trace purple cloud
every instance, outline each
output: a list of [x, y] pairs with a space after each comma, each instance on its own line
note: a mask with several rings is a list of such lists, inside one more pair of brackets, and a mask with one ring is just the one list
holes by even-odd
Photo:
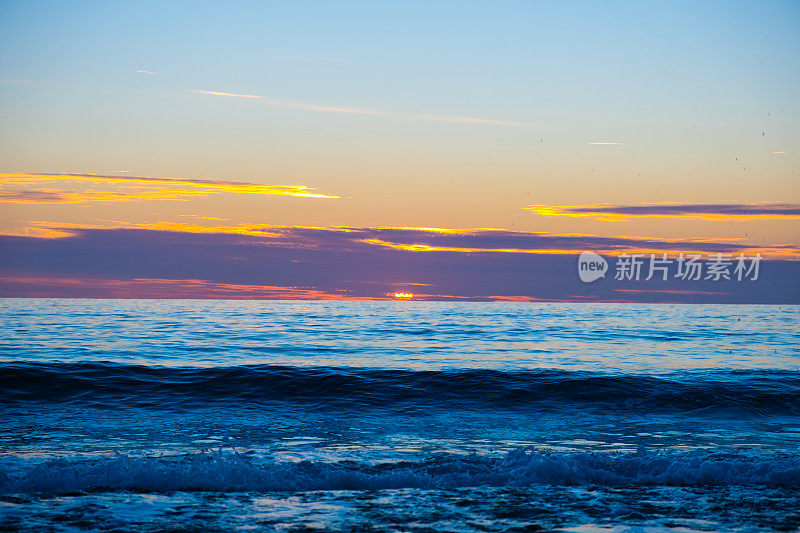
[[[577, 276], [577, 258], [579, 251], [610, 249], [620, 252], [633, 249], [657, 249], [674, 255], [688, 244], [669, 241], [491, 231], [454, 233], [386, 228], [359, 228], [329, 229], [264, 227], [272, 236], [123, 229], [70, 229], [75, 236], [55, 239], [9, 236], [0, 236], [0, 296], [11, 296], [160, 297], [289, 298], [386, 298], [395, 292], [412, 293], [426, 299], [619, 301], [769, 303], [800, 303], [800, 261], [764, 259], [758, 281], [656, 279], [615, 281], [612, 274], [591, 284], [582, 283]], [[706, 253], [731, 253], [741, 250], [750, 257], [759, 250], [727, 243], [701, 243]], [[445, 251], [411, 251], [401, 246], [422, 244]], [[537, 253], [493, 250], [533, 250]], [[400, 246], [375, 244], [375, 240]]]

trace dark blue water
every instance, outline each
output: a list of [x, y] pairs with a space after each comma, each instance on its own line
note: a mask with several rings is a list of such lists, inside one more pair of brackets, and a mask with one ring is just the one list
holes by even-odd
[[793, 530], [800, 527], [800, 307], [378, 302], [264, 302], [117, 300], [4, 300], [0, 318], [0, 526], [13, 529], [228, 530], [349, 530], [371, 527], [378, 531], [504, 531], [515, 528], [585, 531], [644, 527], [657, 530]]

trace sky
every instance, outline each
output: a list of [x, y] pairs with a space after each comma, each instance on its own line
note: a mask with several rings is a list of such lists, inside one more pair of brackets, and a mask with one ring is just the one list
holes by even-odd
[[[800, 303], [800, 5], [796, 2], [228, 2], [0, 2], [0, 296], [392, 298], [397, 292], [421, 298], [783, 302]], [[613, 258], [625, 253], [763, 254], [763, 276], [748, 288], [672, 280], [663, 287], [626, 280], [581, 284], [575, 271], [579, 252], [589, 249]], [[543, 284], [530, 281], [553, 269], [562, 274]], [[206, 270], [184, 262], [197, 251]], [[168, 253], [177, 255], [168, 266], [156, 264]]]

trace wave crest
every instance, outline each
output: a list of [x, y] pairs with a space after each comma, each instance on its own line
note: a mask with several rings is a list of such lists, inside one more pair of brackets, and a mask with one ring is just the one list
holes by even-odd
[[741, 415], [800, 414], [800, 377], [795, 372], [774, 370], [722, 371], [662, 375], [616, 374], [553, 370], [507, 371], [476, 369], [449, 371], [415, 371], [359, 368], [295, 367], [260, 365], [203, 368], [191, 367], [151, 367], [113, 363], [5, 363], [0, 370], [0, 394], [8, 404], [29, 404], [33, 402], [70, 403], [85, 405], [160, 408], [183, 407], [220, 401], [265, 402], [291, 402], [322, 409], [353, 407], [398, 405], [404, 408], [438, 407], [567, 409], [576, 407], [606, 410], [665, 413], [695, 411], [705, 415], [717, 413]]

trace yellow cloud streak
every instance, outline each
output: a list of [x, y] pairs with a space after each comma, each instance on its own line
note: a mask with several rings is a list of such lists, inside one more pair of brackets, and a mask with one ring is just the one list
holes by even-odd
[[371, 239], [360, 239], [359, 242], [400, 250], [414, 252], [446, 252], [469, 253], [520, 253], [539, 254], [550, 253], [559, 254], [576, 253], [575, 250], [530, 249], [512, 248], [485, 248], [432, 246], [425, 244], [409, 244], [395, 243], [373, 238]]
[[[147, 223], [134, 223], [118, 221], [110, 221], [106, 224], [93, 224], [40, 221], [31, 221], [32, 226], [27, 227], [20, 233], [0, 233], [4, 235], [33, 236], [44, 238], [59, 238], [76, 236], [75, 232], [69, 230], [85, 230], [98, 229], [103, 230], [126, 229], [211, 234], [234, 234], [260, 237], [277, 238], [284, 235], [273, 230], [287, 229], [334, 230], [338, 232], [351, 232], [353, 229], [336, 227], [330, 228], [311, 226], [294, 226], [246, 223], [245, 224], [208, 226], [177, 222], [162, 221]], [[199, 218], [210, 219], [215, 217], [200, 217]]]
[[[278, 185], [216, 180], [207, 180], [134, 176], [117, 176], [86, 174], [5, 173], [0, 173], [0, 202], [33, 204], [40, 203], [79, 203], [88, 201], [109, 202], [118, 202], [132, 200], [176, 200], [188, 197], [203, 197], [210, 194], [225, 193], [290, 196], [294, 197], [336, 199], [341, 197], [312, 192], [314, 189], [301, 185]], [[160, 189], [143, 192], [116, 192], [98, 191], [70, 192], [50, 189], [21, 190], [17, 187], [31, 187], [39, 184], [54, 182], [87, 182], [117, 185], [135, 185], [153, 187], [171, 186], [171, 189]]]
[[[749, 220], [775, 220], [800, 219], [800, 215], [791, 214], [769, 213], [738, 214], [716, 213], [677, 213], [673, 214], [665, 213], [617, 213], [599, 210], [614, 206], [594, 205], [568, 205], [564, 206], [532, 205], [523, 209], [525, 209], [542, 216], [555, 216], [579, 218], [591, 218], [602, 221], [615, 222], [633, 219], [655, 218], [693, 220], [714, 221]], [[671, 206], [680, 207], [682, 204], [641, 204], [649, 206], [662, 206], [667, 207]], [[569, 211], [580, 208], [579, 212]], [[757, 206], [760, 204], [748, 204], [752, 206]], [[590, 211], [594, 208], [599, 211]]]
[[[484, 248], [435, 246], [424, 244], [412, 244], [394, 243], [378, 239], [362, 239], [358, 242], [411, 252], [427, 252], [476, 253], [493, 253], [573, 255], [579, 253], [582, 249], [546, 249], [508, 248]], [[643, 247], [636, 247], [605, 249], [599, 248], [592, 248], [593, 252], [604, 255], [616, 256], [622, 254], [655, 254], [660, 255], [666, 252], [672, 255], [676, 255], [680, 253], [706, 255], [718, 253], [699, 249], [668, 250]], [[760, 253], [766, 258], [800, 258], [800, 249], [776, 246], [755, 248], [753, 247], [741, 248], [750, 256]]]
[[[278, 228], [282, 226], [272, 226], [260, 224], [243, 224], [232, 226], [204, 226], [193, 224], [163, 221], [148, 223], [111, 222], [107, 224], [58, 223], [43, 221], [32, 221], [33, 226], [25, 229], [24, 235], [28, 235], [32, 232], [40, 231], [45, 232], [44, 238], [55, 238], [75, 236], [74, 232], [68, 230], [73, 229], [77, 230], [96, 229], [108, 230], [113, 229], [127, 229], [192, 233], [202, 233], [215, 234], [219, 233], [266, 237], [280, 237], [278, 233], [271, 232], [266, 228]], [[47, 236], [47, 232], [53, 232], [52, 236]]]

